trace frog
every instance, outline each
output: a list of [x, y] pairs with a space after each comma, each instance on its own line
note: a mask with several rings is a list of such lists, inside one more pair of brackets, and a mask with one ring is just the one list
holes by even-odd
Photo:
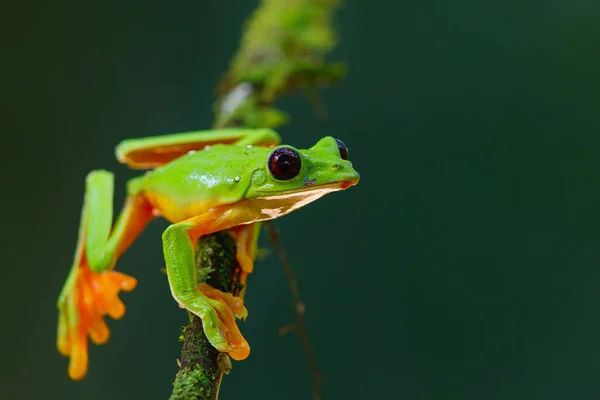
[[88, 372], [88, 338], [96, 345], [107, 343], [111, 333], [104, 318], [121, 319], [125, 313], [125, 306], [120, 297], [121, 292], [131, 292], [137, 285], [137, 279], [115, 269], [117, 260], [134, 242], [148, 224], [156, 218], [165, 218], [170, 224], [162, 235], [162, 248], [171, 295], [180, 307], [199, 317], [208, 340], [214, 348], [236, 360], [248, 358], [250, 347], [235, 320], [244, 320], [248, 314], [242, 295], [221, 291], [205, 283], [199, 283], [195, 250], [197, 240], [203, 236], [218, 232], [227, 232], [235, 242], [236, 260], [239, 265], [239, 284], [245, 289], [247, 276], [253, 271], [261, 223], [284, 216], [330, 193], [346, 189], [357, 184], [361, 178], [348, 158], [348, 148], [342, 141], [331, 136], [324, 137], [308, 150], [282, 144], [280, 134], [272, 129], [223, 128], [127, 139], [117, 145], [115, 151], [117, 160], [133, 169], [146, 171], [127, 182], [125, 200], [120, 213], [113, 222], [114, 174], [104, 169], [93, 170], [87, 175], [74, 261], [57, 301], [58, 312], [57, 347], [59, 352], [69, 358], [68, 375], [73, 380], [82, 380]]

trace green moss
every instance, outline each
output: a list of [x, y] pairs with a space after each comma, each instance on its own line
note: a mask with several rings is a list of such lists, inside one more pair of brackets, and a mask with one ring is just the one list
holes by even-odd
[[188, 400], [213, 399], [215, 392], [217, 389], [215, 385], [217, 379], [213, 372], [205, 370], [201, 366], [197, 365], [191, 369], [183, 369], [178, 373], [177, 377], [170, 400]]
[[263, 84], [263, 100], [271, 99], [289, 84], [290, 78], [299, 73], [307, 73], [313, 77], [328, 73], [331, 67], [323, 62], [323, 58], [335, 45], [337, 40], [332, 24], [332, 16], [338, 0], [299, 0], [295, 1], [263, 0], [246, 26], [240, 49], [234, 58], [231, 68], [231, 79], [236, 82], [247, 81]]
[[344, 63], [326, 63], [325, 55], [334, 47], [337, 41], [332, 22], [333, 12], [338, 3], [338, 0], [297, 0], [293, 1], [263, 0], [245, 26], [245, 32], [239, 49], [232, 61], [230, 71], [220, 85], [219, 92], [225, 96], [242, 83], [252, 83], [251, 93], [229, 114], [222, 114], [217, 102], [215, 127], [223, 127], [235, 125], [256, 128], [266, 127], [275, 128], [287, 122], [290, 116], [270, 105], [278, 95], [298, 89], [320, 85], [327, 85], [339, 81], [345, 74], [346, 68]]
[[240, 288], [234, 285], [233, 281], [236, 274], [236, 270], [237, 266], [235, 242], [231, 236], [225, 232], [220, 232], [210, 235], [204, 236], [198, 239], [196, 249], [196, 256], [198, 283], [205, 282], [220, 290], [228, 292], [238, 292]]

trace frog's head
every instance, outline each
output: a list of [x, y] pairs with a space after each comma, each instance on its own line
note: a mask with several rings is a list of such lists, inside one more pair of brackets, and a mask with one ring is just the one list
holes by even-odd
[[245, 197], [249, 199], [260, 199], [268, 202], [270, 208], [280, 208], [280, 214], [287, 213], [332, 192], [346, 189], [351, 186], [356, 185], [359, 181], [359, 176], [348, 159], [348, 149], [342, 141], [331, 137], [325, 137], [309, 149], [301, 150], [285, 145], [272, 149], [261, 167], [255, 169]]

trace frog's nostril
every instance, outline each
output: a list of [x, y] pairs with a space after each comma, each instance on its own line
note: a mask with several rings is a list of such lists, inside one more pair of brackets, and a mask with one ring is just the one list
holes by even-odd
[[333, 167], [335, 169], [336, 169], [340, 166], [338, 164], [334, 164]]

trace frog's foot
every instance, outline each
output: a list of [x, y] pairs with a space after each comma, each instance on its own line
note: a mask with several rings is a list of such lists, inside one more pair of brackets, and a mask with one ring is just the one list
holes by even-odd
[[201, 318], [205, 334], [212, 346], [221, 352], [228, 353], [234, 360], [242, 360], [248, 357], [250, 350], [249, 345], [241, 333], [234, 318], [245, 319], [248, 314], [241, 298], [235, 296], [230, 293], [225, 293], [206, 284], [199, 284], [198, 291], [195, 296], [180, 300], [185, 308]]
[[105, 344], [109, 338], [110, 332], [102, 316], [107, 314], [114, 319], [121, 319], [125, 313], [125, 306], [118, 296], [120, 290], [129, 291], [133, 290], [137, 283], [136, 279], [122, 273], [111, 270], [95, 273], [86, 265], [81, 265], [76, 272], [75, 282], [59, 301], [59, 318], [57, 348], [64, 356], [70, 356], [69, 371], [70, 377], [75, 380], [81, 379], [86, 375], [88, 364], [88, 348], [87, 335], [96, 344]]
[[242, 298], [234, 296], [233, 294], [221, 291], [212, 287], [208, 284], [204, 283], [199, 285], [198, 284], [199, 289], [210, 299], [219, 301], [222, 304], [229, 307], [230, 311], [239, 319], [244, 320], [247, 318], [248, 314], [246, 307], [244, 306], [244, 302]]

